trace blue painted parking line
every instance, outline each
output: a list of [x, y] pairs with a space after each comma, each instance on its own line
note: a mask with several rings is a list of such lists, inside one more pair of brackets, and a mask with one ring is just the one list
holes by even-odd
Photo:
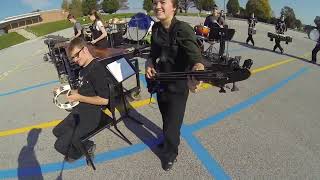
[[206, 149], [202, 145], [197, 139], [197, 138], [192, 135], [192, 132], [184, 131], [184, 133], [182, 133], [182, 136], [186, 141], [198, 158], [208, 171], [214, 178], [214, 179], [221, 180], [227, 180], [231, 179], [226, 173], [223, 169], [219, 164]]
[[[207, 119], [202, 120], [197, 123], [189, 125], [183, 125], [181, 130], [182, 136], [187, 142], [190, 146], [192, 150], [201, 161], [211, 174], [217, 179], [222, 179], [229, 178], [228, 176], [211, 155], [201, 144], [193, 135], [194, 132], [210, 126], [217, 122], [221, 121], [222, 119], [249, 107], [275, 92], [286, 85], [286, 84], [302, 75], [303, 73], [307, 72], [308, 68], [302, 68], [297, 72], [292, 75], [260, 93], [222, 112]], [[152, 139], [147, 142], [133, 145], [129, 147], [121, 148], [117, 150], [101, 153], [96, 156], [95, 162], [100, 163], [106, 162], [114, 159], [123, 157], [131, 155], [142, 151], [159, 143], [161, 141], [158, 139]], [[45, 164], [41, 165], [42, 174], [60, 171], [62, 166], [61, 162], [55, 163]], [[13, 178], [17, 177], [18, 169], [9, 169], [5, 170], [0, 170], [0, 178]], [[65, 169], [74, 169], [80, 167], [86, 166], [84, 159], [82, 159], [71, 164], [66, 163]], [[35, 173], [39, 168], [20, 168], [19, 171], [23, 172], [32, 171], [31, 173]]]
[[187, 126], [188, 130], [192, 132], [197, 131], [203, 128], [207, 127], [220, 121], [227, 117], [253, 105], [259, 101], [260, 101], [273, 93], [274, 93], [285, 85], [290, 81], [295, 79], [304, 73], [309, 69], [305, 67], [301, 69], [286, 79], [285, 79], [273, 86], [254, 96], [244, 101], [229, 108], [224, 111], [219, 113], [214, 116], [204, 120], [198, 122], [194, 124], [190, 125]]
[[42, 87], [47, 86], [53, 84], [55, 84], [59, 82], [58, 80], [53, 80], [55, 81], [51, 81], [35, 85], [27, 87], [20, 89], [7, 92], [3, 93], [0, 93], [0, 97], [5, 96], [11, 95], [13, 94], [17, 94], [22, 92], [31, 90]]

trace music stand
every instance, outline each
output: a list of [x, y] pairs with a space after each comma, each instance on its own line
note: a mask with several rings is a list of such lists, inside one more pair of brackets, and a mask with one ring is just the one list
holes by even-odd
[[123, 82], [129, 78], [136, 75], [136, 71], [134, 69], [133, 65], [124, 57], [119, 57], [119, 58], [112, 62], [106, 65], [107, 70], [108, 70], [113, 77], [116, 82], [117, 82], [119, 86], [120, 94], [119, 94], [122, 101], [124, 107], [125, 115], [120, 117], [117, 121], [121, 121], [121, 119], [126, 118], [126, 117], [131, 119], [137, 123], [140, 124], [144, 124], [140, 122], [140, 121], [129, 115], [129, 113], [126, 102], [125, 94], [123, 86]]

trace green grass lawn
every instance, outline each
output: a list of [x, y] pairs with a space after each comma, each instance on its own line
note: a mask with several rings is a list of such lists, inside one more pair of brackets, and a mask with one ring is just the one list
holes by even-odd
[[[59, 21], [53, 22], [36, 25], [27, 27], [26, 30], [33, 33], [37, 36], [42, 36], [58, 31], [68, 28], [72, 27], [74, 25], [67, 20], [61, 20]], [[131, 13], [126, 13], [124, 14], [118, 14], [106, 15], [102, 16], [102, 18], [104, 21], [108, 21], [109, 19], [117, 17], [118, 18], [130, 18], [135, 14]], [[83, 17], [76, 19], [82, 24], [90, 24], [92, 23], [87, 15]]]
[[61, 30], [71, 27], [72, 27], [72, 24], [66, 20], [61, 20], [59, 21], [46, 23], [33, 26], [30, 26], [26, 28], [26, 30], [33, 33], [37, 36], [41, 36], [45, 35]]
[[27, 40], [29, 40], [15, 32], [11, 32], [13, 33], [10, 33], [3, 35], [0, 36], [0, 49], [3, 49], [14, 45], [17, 44], [21, 43]]

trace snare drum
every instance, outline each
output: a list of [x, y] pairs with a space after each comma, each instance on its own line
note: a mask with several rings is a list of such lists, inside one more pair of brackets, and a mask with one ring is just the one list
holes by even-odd
[[200, 36], [207, 37], [208, 37], [210, 32], [210, 28], [206, 26], [200, 25], [196, 25], [194, 28], [195, 34]]

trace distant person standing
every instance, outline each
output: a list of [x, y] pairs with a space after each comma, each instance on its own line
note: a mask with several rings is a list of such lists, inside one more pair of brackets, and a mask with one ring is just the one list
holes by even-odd
[[254, 13], [252, 13], [250, 18], [248, 18], [248, 37], [246, 41], [247, 45], [248, 44], [250, 40], [253, 46], [254, 46], [255, 43], [253, 39], [253, 34], [255, 34], [255, 26], [257, 22], [257, 18], [256, 20]]
[[74, 24], [73, 28], [74, 30], [74, 36], [70, 39], [72, 40], [79, 37], [84, 38], [84, 32], [83, 32], [84, 30], [80, 23], [78, 22], [72, 14], [69, 14], [67, 17], [67, 18], [70, 22]]
[[106, 30], [103, 23], [96, 10], [92, 10], [90, 14], [90, 20], [94, 22], [93, 23], [90, 27], [91, 33], [92, 31], [92, 35], [93, 41], [92, 39], [91, 44], [100, 48], [108, 48], [110, 47], [110, 43], [108, 42], [108, 38]]
[[[279, 34], [283, 35], [285, 31], [286, 32], [287, 31], [287, 27], [284, 19], [285, 19], [283, 15], [282, 14], [280, 18], [277, 22], [275, 28], [277, 34]], [[283, 53], [283, 48], [281, 46], [280, 42], [281, 42], [279, 38], [275, 38], [275, 45], [273, 49], [274, 53], [276, 49], [279, 48], [282, 55]]]
[[[311, 62], [315, 64], [316, 64], [317, 58], [317, 53], [319, 52], [320, 48], [320, 36], [317, 41], [317, 43], [312, 52], [312, 60]], [[320, 18], [316, 18], [314, 21], [317, 26], [317, 29], [320, 35]]]

